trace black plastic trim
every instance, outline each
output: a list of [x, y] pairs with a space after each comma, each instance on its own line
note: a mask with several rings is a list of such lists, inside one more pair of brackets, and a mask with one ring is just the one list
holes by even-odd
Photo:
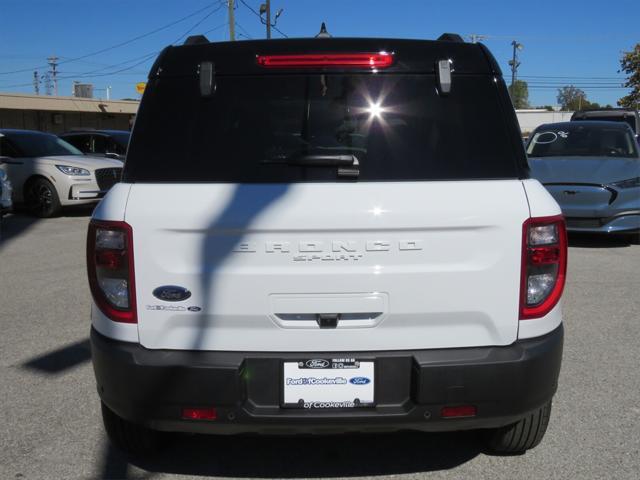
[[[331, 433], [349, 431], [414, 430], [437, 431], [499, 427], [514, 422], [548, 402], [556, 391], [562, 354], [563, 330], [562, 326], [542, 337], [520, 341], [507, 346], [407, 351], [283, 353], [148, 350], [137, 344], [112, 340], [91, 329], [92, 358], [100, 397], [109, 408], [121, 417], [159, 430], [213, 433]], [[304, 358], [335, 358], [335, 356], [376, 361], [376, 407], [368, 408], [324, 411], [281, 408], [280, 378], [282, 361]], [[218, 420], [211, 422], [180, 420], [180, 410], [186, 407], [215, 407], [218, 411]], [[474, 404], [478, 412], [476, 417], [461, 419], [443, 419], [438, 415], [443, 406]]]

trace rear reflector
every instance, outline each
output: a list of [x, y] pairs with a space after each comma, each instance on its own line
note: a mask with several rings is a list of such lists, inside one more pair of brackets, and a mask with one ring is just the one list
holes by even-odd
[[182, 408], [182, 418], [190, 420], [217, 420], [217, 412], [215, 408]]
[[463, 406], [447, 407], [443, 407], [441, 411], [441, 416], [444, 418], [467, 417], [471, 417], [476, 416], [477, 410], [476, 406], [468, 405]]
[[390, 67], [394, 62], [393, 53], [383, 52], [378, 53], [346, 53], [275, 55], [258, 55], [256, 59], [258, 65], [267, 68], [293, 68], [297, 67], [302, 68], [325, 67], [360, 68], [366, 68], [377, 69]]

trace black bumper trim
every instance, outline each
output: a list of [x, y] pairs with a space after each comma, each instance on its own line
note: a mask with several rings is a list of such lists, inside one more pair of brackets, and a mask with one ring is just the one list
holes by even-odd
[[[112, 340], [91, 329], [92, 358], [100, 396], [103, 402], [121, 417], [160, 430], [211, 433], [332, 433], [352, 431], [379, 431], [412, 430], [439, 431], [497, 427], [514, 422], [549, 401], [556, 391], [563, 346], [563, 326], [541, 337], [520, 341], [508, 346], [408, 351], [361, 352], [272, 353], [212, 352], [149, 350], [137, 344]], [[280, 408], [281, 361], [306, 357], [328, 358], [350, 356], [361, 360], [376, 359], [376, 408], [323, 411], [312, 411]], [[218, 419], [212, 422], [181, 420], [180, 415], [182, 407], [217, 407]], [[445, 420], [439, 416], [443, 406], [468, 404], [477, 406], [477, 417]]]

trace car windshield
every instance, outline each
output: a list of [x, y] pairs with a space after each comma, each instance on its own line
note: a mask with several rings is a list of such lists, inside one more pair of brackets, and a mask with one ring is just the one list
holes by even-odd
[[21, 156], [26, 157], [58, 156], [67, 155], [84, 155], [81, 151], [58, 137], [54, 135], [37, 132], [13, 132], [4, 134], [14, 146]]
[[638, 156], [636, 143], [631, 133], [627, 129], [615, 127], [608, 127], [600, 125], [582, 125], [560, 124], [543, 127], [535, 132], [527, 148], [527, 154], [531, 157], [581, 157], [588, 156], [633, 158]]

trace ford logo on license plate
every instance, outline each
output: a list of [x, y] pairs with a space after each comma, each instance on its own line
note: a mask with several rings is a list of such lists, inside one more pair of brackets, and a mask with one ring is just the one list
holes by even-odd
[[354, 377], [349, 380], [350, 384], [359, 385], [364, 385], [369, 384], [371, 380], [369, 378], [365, 377]]

